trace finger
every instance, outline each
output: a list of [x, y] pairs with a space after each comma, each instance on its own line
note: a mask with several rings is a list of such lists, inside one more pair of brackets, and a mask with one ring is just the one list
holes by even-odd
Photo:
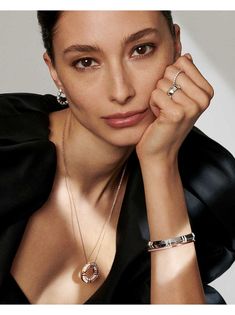
[[[198, 111], [200, 112], [205, 110], [208, 106], [210, 102], [210, 100], [207, 94], [190, 80], [184, 73], [180, 73], [179, 77], [177, 77], [177, 83], [180, 87], [172, 96], [172, 98], [176, 103], [181, 104], [187, 109], [190, 111], [191, 115], [196, 114], [197, 110]], [[159, 80], [156, 87], [161, 89], [167, 94], [168, 91], [172, 84], [168, 79], [164, 78], [164, 79]], [[175, 67], [175, 73], [179, 72], [178, 71]]]
[[[190, 59], [189, 60], [186, 56], [182, 56], [177, 59], [177, 60], [172, 66], [168, 66], [166, 69], [165, 75], [169, 80], [173, 80], [175, 73], [176, 73], [174, 68], [184, 71], [184, 72], [196, 85], [207, 93], [210, 98], [212, 98], [214, 94], [213, 88]], [[177, 79], [181, 77], [181, 73]]]
[[181, 122], [185, 117], [185, 111], [183, 107], [179, 104], [173, 101], [165, 92], [160, 89], [155, 89], [152, 93], [150, 100], [150, 105], [153, 110], [157, 107], [159, 111], [159, 115], [158, 120], [160, 121], [164, 121]]

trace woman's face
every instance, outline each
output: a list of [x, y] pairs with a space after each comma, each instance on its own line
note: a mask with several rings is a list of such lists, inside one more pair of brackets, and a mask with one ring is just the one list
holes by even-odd
[[[61, 16], [58, 22], [53, 40], [55, 59], [55, 67], [52, 66], [48, 56], [45, 57], [50, 68], [52, 76], [58, 87], [62, 88], [69, 102], [72, 112], [81, 125], [98, 137], [113, 145], [118, 146], [136, 145], [147, 127], [152, 123], [155, 118], [149, 107], [149, 100], [158, 80], [162, 78], [166, 67], [173, 62], [180, 49], [178, 34], [177, 41], [173, 41], [168, 25], [164, 17], [160, 12], [152, 11], [65, 11]], [[105, 118], [115, 114], [124, 114], [129, 117], [123, 117]]]

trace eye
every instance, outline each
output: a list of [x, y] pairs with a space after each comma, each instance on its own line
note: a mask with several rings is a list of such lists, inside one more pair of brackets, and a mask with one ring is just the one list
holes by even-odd
[[147, 55], [153, 52], [155, 48], [155, 45], [153, 44], [147, 43], [149, 44], [138, 45], [140, 46], [135, 47], [133, 51], [132, 56], [137, 57], [137, 58], [140, 57]]
[[84, 70], [94, 67], [96, 67], [98, 64], [95, 60], [89, 57], [84, 57], [86, 58], [82, 58], [77, 60], [73, 62], [73, 66], [80, 70]]

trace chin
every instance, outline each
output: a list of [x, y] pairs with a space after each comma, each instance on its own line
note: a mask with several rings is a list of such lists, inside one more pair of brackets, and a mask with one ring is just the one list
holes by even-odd
[[[112, 139], [109, 139], [108, 142], [115, 146], [120, 147], [128, 147], [135, 146], [138, 144], [142, 137], [145, 131], [153, 121], [149, 122], [148, 123], [141, 126], [137, 126], [128, 128], [124, 128], [114, 133]], [[112, 132], [109, 134], [112, 135]]]

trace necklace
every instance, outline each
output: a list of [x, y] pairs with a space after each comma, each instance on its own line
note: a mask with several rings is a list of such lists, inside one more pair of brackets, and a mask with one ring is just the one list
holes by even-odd
[[[101, 232], [91, 253], [88, 259], [86, 253], [80, 225], [78, 218], [77, 209], [74, 200], [71, 187], [71, 183], [69, 183], [70, 176], [69, 175], [66, 158], [65, 153], [65, 135], [67, 124], [68, 116], [71, 120], [71, 111], [69, 111], [64, 123], [62, 139], [62, 153], [64, 165], [65, 173], [65, 179], [66, 187], [69, 198], [71, 214], [71, 219], [73, 216], [73, 211], [74, 211], [77, 224], [81, 241], [86, 264], [84, 265], [79, 273], [81, 280], [86, 283], [91, 283], [95, 281], [99, 276], [99, 270], [98, 266], [96, 262], [104, 237], [105, 233], [105, 228], [107, 224], [110, 220], [114, 209], [124, 176], [126, 169], [126, 163], [123, 169], [119, 183], [116, 189], [114, 197], [111, 208], [109, 214], [102, 227]], [[101, 241], [94, 261], [90, 261], [90, 258], [95, 250], [100, 239]], [[73, 220], [72, 221], [73, 232], [74, 231]], [[74, 234], [75, 236], [75, 231]]]

